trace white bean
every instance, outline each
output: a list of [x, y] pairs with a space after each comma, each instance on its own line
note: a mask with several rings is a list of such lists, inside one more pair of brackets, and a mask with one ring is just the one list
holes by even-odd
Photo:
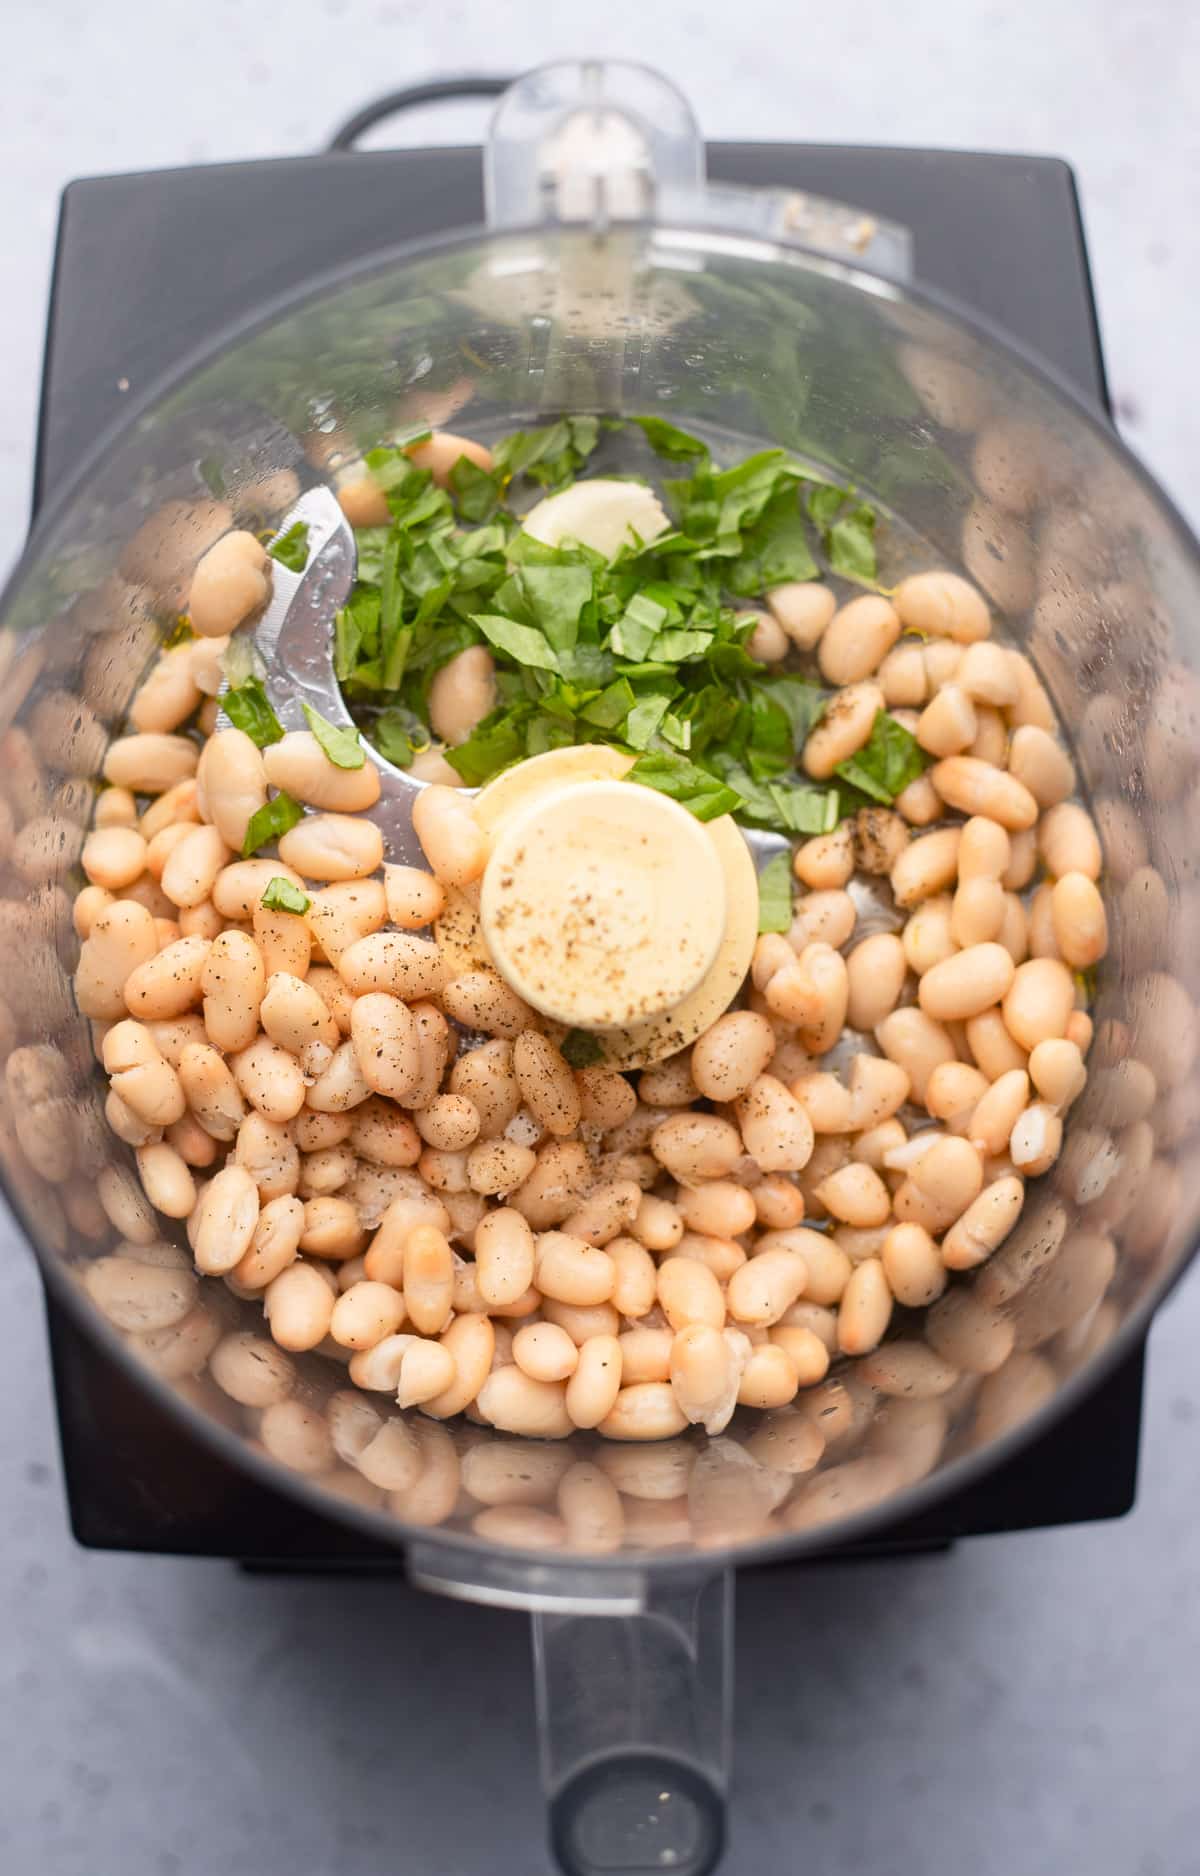
[[830, 685], [841, 687], [862, 681], [875, 672], [900, 635], [900, 619], [890, 602], [880, 595], [864, 594], [843, 606], [828, 624], [820, 640], [818, 662], [822, 674]]
[[954, 755], [937, 762], [929, 773], [934, 786], [947, 804], [969, 815], [983, 815], [1014, 831], [1022, 831], [1033, 827], [1038, 820], [1039, 806], [1033, 794], [1012, 774], [970, 756]]
[[350, 814], [366, 811], [378, 802], [381, 786], [379, 772], [375, 764], [367, 758], [359, 768], [339, 767], [327, 756], [314, 734], [306, 731], [288, 731], [282, 739], [267, 746], [263, 752], [263, 763], [268, 783], [309, 806], [322, 810]]
[[342, 952], [337, 965], [339, 977], [355, 995], [383, 991], [407, 1001], [435, 994], [442, 988], [445, 972], [440, 951], [437, 944], [406, 932], [373, 932], [356, 940]]
[[866, 1032], [872, 1031], [894, 1010], [904, 984], [907, 962], [902, 944], [894, 933], [876, 933], [855, 946], [846, 961], [848, 989], [847, 1020], [852, 1028]]
[[[262, 959], [252, 938], [239, 931], [224, 931], [207, 949], [201, 977], [204, 1023], [210, 1041], [225, 1054], [250, 1048], [259, 1030], [259, 1013], [266, 980]], [[183, 945], [205, 941], [182, 940]]]
[[281, 859], [306, 878], [333, 882], [363, 879], [375, 871], [383, 859], [383, 841], [381, 831], [372, 823], [349, 814], [328, 812], [310, 815], [291, 828], [280, 838], [278, 846]]
[[250, 818], [265, 806], [268, 793], [262, 754], [247, 734], [235, 727], [211, 735], [204, 746], [197, 775], [207, 809], [206, 818], [214, 824], [226, 845], [235, 851], [242, 849]]
[[910, 630], [949, 637], [961, 645], [988, 637], [991, 627], [986, 605], [977, 590], [958, 575], [945, 571], [932, 571], [910, 576], [901, 582], [893, 595], [893, 601], [903, 626]]
[[208, 941], [199, 937], [187, 937], [169, 943], [153, 957], [129, 974], [124, 987], [124, 999], [129, 1012], [148, 1021], [161, 1021], [181, 1016], [201, 1002], [203, 977], [211, 948]]
[[388, 919], [403, 930], [417, 930], [430, 925], [440, 916], [445, 904], [445, 893], [439, 882], [421, 868], [386, 864], [384, 868], [384, 886]]
[[795, 646], [804, 652], [813, 649], [832, 620], [836, 609], [836, 598], [829, 588], [814, 582], [788, 582], [768, 590], [765, 598], [772, 614]]
[[465, 742], [477, 725], [494, 708], [496, 693], [494, 660], [486, 647], [475, 644], [458, 653], [437, 671], [430, 685], [428, 699], [429, 721], [435, 735], [445, 744], [452, 746]]
[[868, 741], [878, 712], [883, 708], [883, 693], [876, 683], [864, 682], [851, 685], [835, 694], [820, 722], [807, 739], [803, 754], [803, 767], [816, 780], [828, 780], [833, 774], [838, 763], [851, 757]]
[[980, 942], [934, 965], [920, 978], [919, 1005], [928, 1016], [941, 1023], [966, 1020], [993, 1006], [1003, 998], [1013, 982], [1015, 970], [1011, 956], [1001, 944]]
[[195, 775], [198, 761], [198, 749], [188, 738], [169, 734], [142, 733], [119, 738], [110, 744], [104, 760], [103, 773], [105, 781], [138, 794], [161, 795]]
[[199, 1207], [194, 1246], [196, 1266], [208, 1275], [221, 1275], [233, 1270], [249, 1248], [259, 1216], [259, 1192], [249, 1173], [241, 1166], [227, 1165], [208, 1183]]
[[204, 553], [195, 568], [188, 593], [187, 610], [193, 629], [202, 636], [223, 636], [232, 632], [265, 604], [271, 592], [271, 560], [256, 536], [242, 529], [227, 533]]
[[878, 1347], [888, 1326], [893, 1308], [893, 1300], [883, 1265], [878, 1258], [868, 1258], [854, 1268], [847, 1283], [838, 1311], [838, 1340], [841, 1351], [847, 1355], [861, 1356]]
[[189, 827], [182, 839], [174, 846], [162, 871], [161, 882], [164, 893], [175, 906], [188, 909], [197, 907], [210, 899], [218, 875], [232, 857], [217, 828], [209, 826]]
[[413, 826], [434, 875], [444, 886], [464, 886], [481, 875], [488, 857], [487, 839], [468, 806], [449, 788], [435, 784], [422, 789], [413, 805]]

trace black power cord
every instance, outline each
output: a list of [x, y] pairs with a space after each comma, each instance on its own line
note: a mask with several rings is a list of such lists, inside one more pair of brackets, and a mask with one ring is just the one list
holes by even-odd
[[353, 150], [364, 133], [386, 118], [424, 105], [466, 98], [499, 96], [515, 82], [513, 76], [476, 74], [433, 80], [388, 93], [359, 109], [336, 130], [327, 147], [332, 152]]

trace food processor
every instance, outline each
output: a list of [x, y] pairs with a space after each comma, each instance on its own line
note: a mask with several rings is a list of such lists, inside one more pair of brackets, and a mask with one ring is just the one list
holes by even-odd
[[[120, 372], [115, 401], [130, 405], [46, 505], [3, 608], [4, 778], [17, 833], [38, 822], [4, 888], [9, 940], [4, 1177], [65, 1320], [253, 1483], [405, 1560], [413, 1581], [442, 1593], [531, 1609], [552, 1841], [565, 1870], [711, 1869], [718, 1863], [728, 1771], [731, 1572], [736, 1565], [828, 1552], [929, 1516], [957, 1491], [987, 1495], [1026, 1450], [1128, 1360], [1193, 1244], [1198, 1199], [1185, 1152], [1197, 1121], [1192, 804], [1198, 764], [1190, 634], [1200, 582], [1195, 542], [1099, 418], [1043, 367], [909, 277], [921, 258], [897, 223], [789, 190], [705, 185], [703, 150], [685, 105], [664, 81], [638, 68], [570, 65], [530, 75], [500, 101], [486, 158], [488, 230], [375, 253], [235, 320], [156, 387]], [[1114, 944], [1095, 989], [1092, 1077], [1059, 1165], [1034, 1188], [1019, 1227], [994, 1260], [954, 1289], [964, 1314], [1011, 1327], [1009, 1353], [988, 1372], [969, 1367], [933, 1402], [880, 1394], [848, 1373], [842, 1415], [811, 1475], [779, 1465], [758, 1415], [739, 1416], [725, 1435], [637, 1448], [520, 1447], [476, 1426], [417, 1432], [423, 1475], [450, 1480], [428, 1522], [358, 1489], [352, 1474], [287, 1475], [254, 1446], [254, 1420], [208, 1378], [207, 1360], [224, 1335], [255, 1325], [251, 1307], [209, 1285], [184, 1324], [142, 1334], [113, 1329], [87, 1299], [79, 1275], [106, 1245], [80, 1232], [84, 1192], [130, 1178], [128, 1154], [103, 1129], [102, 1086], [68, 983], [76, 952], [67, 896], [103, 750], [173, 613], [171, 592], [139, 595], [120, 565], [138, 528], [166, 502], [225, 502], [238, 517], [270, 527], [297, 495], [413, 417], [484, 435], [565, 412], [662, 413], [737, 450], [777, 442], [855, 483], [984, 589], [1008, 632], [1028, 647], [1068, 729], [1102, 835]], [[602, 1470], [620, 1498], [621, 1528], [594, 1549], [567, 1550], [554, 1510], [557, 1476], [578, 1459]], [[512, 1541], [478, 1537], [479, 1450], [506, 1448], [486, 1469]], [[318, 1406], [339, 1383], [338, 1371], [316, 1359], [303, 1370], [303, 1399]], [[1154, 1078], [1149, 1103], [1131, 1091], [1130, 1059]]]

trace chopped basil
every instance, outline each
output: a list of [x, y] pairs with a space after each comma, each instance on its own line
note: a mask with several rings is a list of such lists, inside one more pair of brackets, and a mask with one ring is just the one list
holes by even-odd
[[[252, 634], [238, 631], [231, 636], [221, 659], [223, 677], [229, 690], [239, 689], [251, 677], [261, 677], [265, 668], [257, 653]], [[190, 628], [187, 636], [191, 637]]]
[[198, 463], [198, 473], [215, 500], [224, 501], [227, 491], [222, 466], [218, 458], [210, 455]]
[[556, 566], [529, 565], [520, 570], [519, 583], [532, 622], [539, 627], [552, 647], [559, 651], [573, 648], [579, 641], [583, 610], [593, 598], [593, 577], [589, 567], [576, 565]]
[[826, 538], [826, 549], [832, 571], [846, 578], [867, 584], [874, 584], [877, 573], [877, 564], [874, 537], [876, 518], [874, 511], [866, 505], [858, 505], [847, 515], [833, 523]]
[[227, 691], [221, 699], [221, 705], [233, 726], [243, 731], [260, 749], [284, 738], [284, 730], [274, 712], [261, 679], [252, 675], [237, 687]]
[[374, 745], [387, 760], [402, 768], [408, 768], [416, 755], [430, 748], [431, 734], [419, 717], [402, 705], [393, 705], [380, 713], [372, 722], [369, 734]]
[[785, 933], [792, 923], [792, 873], [790, 853], [781, 852], [768, 861], [758, 876], [759, 907], [758, 922], [758, 933]]
[[397, 430], [390, 439], [392, 446], [398, 450], [407, 451], [431, 438], [432, 432], [430, 425], [418, 421]]
[[623, 422], [572, 416], [507, 437], [494, 447], [490, 471], [460, 457], [444, 490], [406, 454], [421, 433], [407, 431], [365, 457], [365, 467], [388, 498], [391, 524], [357, 531], [359, 577], [334, 627], [334, 668], [355, 719], [386, 758], [404, 767], [429, 740], [429, 687], [438, 670], [469, 645], [487, 644], [495, 664], [495, 708], [447, 758], [468, 785], [478, 786], [523, 757], [584, 742], [613, 744], [636, 755], [644, 779], [705, 815], [734, 810], [751, 824], [790, 834], [823, 831], [872, 795], [864, 783], [840, 776], [836, 787], [815, 787], [800, 772], [801, 752], [828, 699], [819, 685], [797, 674], [766, 670], [746, 649], [755, 622], [744, 603], [785, 580], [811, 578], [824, 566], [870, 584], [874, 571], [873, 514], [850, 488], [834, 483], [779, 448], [764, 449], [725, 469], [714, 465], [704, 441], [655, 416], [631, 419], [653, 452], [678, 469], [663, 485], [675, 526], [651, 542], [631, 544], [612, 562], [580, 543], [548, 546], [525, 533], [509, 499], [517, 485], [562, 488], [585, 470], [594, 450]]
[[636, 750], [643, 751], [648, 748], [653, 737], [668, 712], [670, 699], [667, 694], [660, 693], [646, 696], [637, 701], [629, 712], [625, 724], [625, 740]]
[[342, 727], [332, 724], [306, 702], [302, 702], [302, 708], [309, 727], [324, 753], [335, 766], [344, 770], [359, 770], [365, 765], [365, 754], [358, 729], [354, 727]]
[[518, 432], [502, 440], [493, 453], [494, 467], [506, 481], [522, 475], [539, 484], [557, 488], [572, 480], [595, 448], [599, 438], [599, 419], [588, 416], [564, 417], [545, 427], [527, 432]]
[[876, 715], [868, 742], [856, 755], [837, 764], [836, 772], [840, 779], [876, 802], [890, 806], [901, 792], [922, 774], [930, 759], [922, 749], [911, 732], [885, 711], [879, 710]]
[[285, 792], [280, 792], [250, 817], [242, 847], [242, 856], [248, 858], [264, 845], [279, 838], [305, 817], [303, 807]]
[[445, 749], [445, 758], [468, 786], [477, 786], [524, 757], [526, 753], [525, 726], [529, 712], [518, 709], [510, 711], [502, 709], [489, 715], [462, 744]]
[[485, 471], [464, 455], [457, 460], [450, 472], [450, 485], [457, 503], [459, 513], [467, 520], [482, 521], [491, 514], [499, 501], [502, 489], [502, 478], [493, 471]]
[[558, 672], [559, 665], [553, 649], [540, 629], [497, 615], [477, 615], [473, 616], [472, 622], [490, 643], [523, 667]]
[[269, 555], [292, 572], [302, 572], [308, 561], [308, 524], [298, 520], [281, 536], [267, 547]]
[[726, 813], [735, 813], [741, 804], [741, 797], [712, 774], [680, 756], [669, 753], [649, 753], [642, 755], [623, 779], [663, 792], [686, 808], [698, 819], [706, 822]]
[[808, 782], [792, 783], [776, 780], [759, 780], [738, 763], [722, 753], [713, 759], [718, 773], [740, 799], [742, 805], [734, 811], [740, 820], [754, 826], [788, 835], [808, 837], [829, 832], [837, 825], [842, 810], [837, 788], [823, 788]]
[[579, 712], [582, 721], [603, 729], [617, 730], [625, 723], [636, 702], [635, 696], [628, 679], [621, 677], [606, 687], [597, 697]]
[[667, 607], [643, 593], [634, 594], [623, 614], [613, 627], [610, 642], [615, 653], [636, 663], [645, 660], [668, 617]]
[[596, 1065], [603, 1060], [603, 1046], [597, 1036], [588, 1031], [580, 1029], [570, 1029], [559, 1046], [559, 1051], [569, 1066], [575, 1069], [581, 1069]]
[[312, 900], [303, 891], [283, 876], [275, 876], [268, 883], [260, 902], [264, 909], [300, 915], [308, 910]]
[[700, 439], [660, 418], [652, 417], [633, 418], [637, 427], [641, 429], [654, 452], [667, 460], [684, 461], [693, 458], [707, 459], [709, 453], [708, 448]]

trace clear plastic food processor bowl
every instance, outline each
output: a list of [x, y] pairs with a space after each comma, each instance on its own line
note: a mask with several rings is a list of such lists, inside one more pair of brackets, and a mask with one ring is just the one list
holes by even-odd
[[[276, 1488], [402, 1549], [421, 1586], [535, 1611], [537, 1673], [556, 1854], [569, 1871], [708, 1870], [719, 1854], [727, 1764], [731, 1568], [740, 1562], [812, 1553], [911, 1515], [1013, 1455], [1123, 1360], [1193, 1249], [1200, 1217], [1200, 1082], [1197, 1078], [1200, 568], [1196, 541], [1102, 419], [1002, 338], [910, 283], [907, 237], [851, 209], [781, 192], [705, 188], [702, 147], [686, 105], [661, 78], [635, 67], [558, 66], [524, 79], [500, 103], [486, 156], [489, 228], [382, 254], [282, 304], [263, 306], [134, 408], [44, 511], [0, 612], [0, 781], [17, 833], [0, 885], [5, 954], [0, 1031], [7, 1072], [0, 1128], [2, 1179], [58, 1302], [192, 1432]], [[525, 1445], [478, 1425], [408, 1417], [398, 1489], [374, 1488], [344, 1464], [312, 1476], [283, 1470], [256, 1441], [256, 1416], [214, 1385], [207, 1362], [222, 1336], [261, 1327], [261, 1311], [210, 1280], [180, 1322], [149, 1331], [122, 1330], [93, 1307], [82, 1274], [112, 1244], [72, 1225], [99, 1183], [133, 1182], [132, 1155], [105, 1126], [103, 1081], [69, 981], [79, 951], [70, 916], [79, 853], [105, 748], [175, 614], [214, 501], [243, 525], [269, 526], [308, 489], [414, 417], [484, 437], [564, 412], [659, 413], [735, 454], [769, 442], [825, 465], [916, 531], [934, 564], [960, 565], [986, 593], [1005, 631], [1030, 651], [1067, 731], [1101, 832], [1112, 942], [1096, 986], [1091, 1074], [1058, 1165], [1033, 1188], [1016, 1231], [991, 1261], [959, 1282], [963, 1308], [1012, 1323], [1011, 1354], [934, 1401], [884, 1397], [843, 1368], [852, 1411], [813, 1472], [795, 1473], [746, 1412], [718, 1439], [699, 1432], [649, 1447], [612, 1447], [582, 1432], [563, 1444]], [[554, 1514], [556, 1484], [575, 1461], [594, 1461], [616, 1509], [573, 1545]], [[147, 571], [130, 542], [167, 504], [178, 550]], [[318, 1411], [344, 1380], [335, 1362], [298, 1357], [299, 1396]], [[473, 1527], [485, 1503], [527, 1513], [493, 1521], [488, 1542]]]

